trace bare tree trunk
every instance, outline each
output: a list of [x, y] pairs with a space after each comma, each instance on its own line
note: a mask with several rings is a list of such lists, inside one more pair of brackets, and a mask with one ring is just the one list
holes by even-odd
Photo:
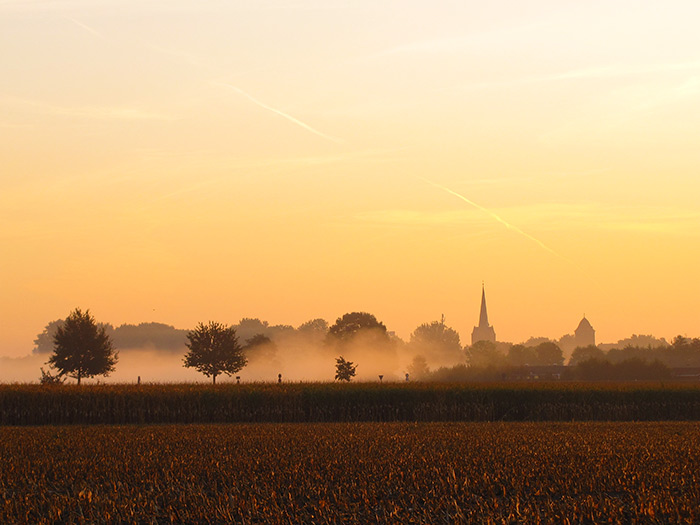
[[216, 374], [213, 374], [213, 385], [217, 384], [216, 383]]
[[77, 378], [77, 384], [80, 385], [81, 383], [81, 375], [82, 374], [78, 373]]

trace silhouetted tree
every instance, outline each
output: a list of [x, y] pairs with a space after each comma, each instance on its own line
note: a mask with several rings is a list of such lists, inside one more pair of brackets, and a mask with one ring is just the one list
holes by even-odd
[[607, 351], [605, 358], [612, 363], [616, 363], [636, 359], [647, 362], [651, 362], [660, 358], [660, 353], [665, 349], [659, 348], [643, 348], [629, 345], [623, 348], [613, 348]]
[[242, 340], [247, 340], [258, 334], [262, 334], [274, 340], [281, 336], [289, 334], [295, 331], [291, 325], [270, 325], [267, 321], [263, 321], [257, 318], [242, 318], [237, 325], [234, 326], [238, 337]]
[[538, 336], [540, 337], [531, 337], [526, 341], [522, 344], [527, 347], [535, 347], [542, 343], [550, 342], [554, 343], [556, 342], [546, 337]]
[[563, 352], [569, 353], [573, 351], [577, 346], [577, 340], [573, 334], [566, 334], [559, 339], [558, 342], [559, 347], [563, 350]]
[[440, 365], [449, 364], [455, 364], [463, 360], [464, 356], [462, 350], [459, 334], [453, 329], [445, 325], [444, 321], [435, 321], [431, 323], [425, 323], [416, 328], [411, 335], [408, 345], [409, 350], [417, 355], [427, 356], [431, 361]]
[[407, 369], [408, 374], [410, 379], [418, 380], [419, 381], [427, 379], [430, 375], [430, 370], [428, 366], [427, 360], [421, 355], [416, 355]]
[[509, 348], [507, 355], [508, 364], [515, 366], [536, 365], [538, 357], [535, 348], [521, 344], [515, 344]]
[[379, 338], [388, 339], [386, 326], [382, 323], [378, 321], [374, 315], [364, 312], [347, 313], [337, 319], [335, 323], [329, 328], [328, 334], [329, 338], [341, 341], [348, 341], [355, 337], [358, 333], [363, 332], [371, 331], [376, 334]]
[[[112, 341], [114, 348], [119, 350], [145, 348], [170, 351], [181, 350], [185, 345], [187, 330], [177, 329], [170, 325], [152, 322], [153, 323], [141, 323], [137, 325], [129, 324], [124, 324], [115, 328], [109, 323], [98, 323], [98, 327], [103, 327]], [[33, 353], [50, 353], [53, 349], [53, 337], [58, 327], [64, 324], [64, 320], [58, 320], [48, 323], [42, 332], [35, 339]]]
[[53, 374], [49, 371], [45, 371], [42, 366], [42, 368], [40, 368], [41, 376], [39, 380], [41, 385], [59, 385], [64, 383], [66, 377], [63, 377], [59, 374]]
[[38, 354], [45, 353], [47, 354], [52, 352], [54, 348], [54, 339], [57, 329], [64, 324], [64, 319], [49, 322], [41, 333], [37, 335], [36, 339], [33, 341], [35, 346], [32, 351], [33, 353]]
[[177, 329], [173, 326], [162, 323], [151, 322], [149, 323], [141, 323], [137, 325], [129, 324], [124, 324], [117, 327], [113, 330], [112, 337], [116, 348], [123, 349], [148, 348], [173, 351], [180, 351], [184, 348], [186, 340], [187, 330]]
[[344, 315], [336, 320], [335, 324], [330, 327], [325, 343], [326, 351], [347, 356], [351, 360], [362, 360], [367, 364], [363, 366], [362, 373], [369, 376], [384, 375], [388, 378], [390, 374], [396, 371], [399, 365], [397, 354], [397, 341], [390, 337], [384, 324], [378, 321], [373, 314], [362, 312], [352, 312]]
[[270, 327], [268, 321], [262, 321], [257, 318], [242, 318], [237, 325], [233, 325], [238, 337], [245, 341], [257, 334], [269, 335]]
[[[57, 331], [57, 329], [65, 323], [65, 319], [60, 319], [49, 322], [41, 333], [37, 335], [36, 339], [33, 341], [35, 346], [31, 352], [35, 354], [48, 354], [54, 351], [54, 337]], [[105, 332], [109, 335], [112, 340], [114, 347], [118, 347], [114, 339], [114, 329], [111, 324], [105, 323], [97, 323], [97, 326], [105, 329]]]
[[594, 359], [598, 361], [606, 361], [606, 354], [596, 346], [591, 345], [584, 347], [578, 347], [574, 349], [569, 361], [569, 366], [574, 366], [580, 363]]
[[539, 343], [534, 349], [537, 357], [536, 365], [562, 365], [564, 361], [563, 353], [559, 346], [555, 343], [550, 341]]
[[112, 342], [104, 327], [97, 324], [89, 312], [75, 309], [65, 320], [62, 326], [58, 326], [54, 338], [54, 353], [49, 359], [47, 364], [59, 371], [59, 377], [63, 375], [77, 379], [79, 386], [83, 377], [92, 377], [98, 375], [108, 376], [110, 372], [114, 371], [118, 356], [113, 347]]
[[306, 322], [301, 324], [296, 330], [303, 333], [314, 334], [321, 334], [325, 335], [328, 331], [328, 323], [324, 319], [318, 318]]
[[573, 367], [572, 374], [572, 378], [580, 380], [660, 380], [669, 379], [671, 375], [670, 369], [665, 365], [658, 361], [648, 362], [635, 358], [616, 363], [605, 360], [600, 360], [594, 358], [579, 363]]
[[659, 350], [659, 354], [664, 363], [674, 368], [691, 367], [700, 366], [700, 339], [695, 338], [691, 339], [687, 338], [680, 336], [675, 337], [670, 347]]
[[505, 365], [505, 353], [498, 349], [497, 345], [490, 341], [478, 341], [466, 349], [468, 363], [470, 367], [482, 368], [487, 367], [500, 367]]
[[263, 334], [257, 334], [247, 340], [243, 349], [248, 360], [251, 361], [271, 361], [276, 357], [278, 349], [277, 346], [270, 338]]
[[356, 375], [356, 371], [357, 365], [354, 365], [353, 362], [347, 361], [341, 356], [336, 359], [336, 372], [335, 379], [339, 381], [344, 381], [348, 382]]
[[208, 377], [212, 377], [213, 384], [217, 383], [215, 378], [222, 373], [230, 376], [241, 370], [247, 363], [243, 350], [238, 341], [234, 327], [211, 321], [207, 324], [199, 323], [196, 328], [187, 334], [188, 341], [185, 345], [190, 349], [184, 358], [184, 366], [194, 368]]

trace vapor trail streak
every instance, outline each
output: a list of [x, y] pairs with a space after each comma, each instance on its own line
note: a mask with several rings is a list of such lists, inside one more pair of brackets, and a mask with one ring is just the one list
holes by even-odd
[[255, 104], [284, 118], [294, 123], [312, 133], [338, 144], [343, 144], [344, 141], [326, 134], [316, 129], [288, 114], [266, 104], [260, 101], [241, 89], [233, 85], [225, 83], [214, 83], [230, 88], [247, 98]]
[[578, 269], [592, 281], [596, 281], [573, 261], [565, 257], [546, 245], [542, 241], [523, 231], [519, 228], [511, 224], [492, 211], [474, 202], [462, 195], [444, 186], [438, 184], [422, 177], [417, 178], [460, 199], [488, 215], [509, 229], [521, 235], [535, 243], [543, 249], [557, 257], [567, 262]]
[[99, 32], [83, 23], [71, 17], [64, 15], [63, 17], [73, 23], [84, 29], [95, 36], [104, 40], [106, 40], [105, 36]]

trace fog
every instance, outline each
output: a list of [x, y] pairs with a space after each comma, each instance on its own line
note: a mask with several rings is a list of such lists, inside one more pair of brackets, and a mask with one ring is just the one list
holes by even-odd
[[[243, 319], [235, 326], [239, 340], [249, 364], [233, 376], [221, 375], [217, 377], [217, 383], [236, 381], [236, 375], [243, 382], [277, 382], [280, 373], [284, 382], [313, 381], [334, 381], [336, 371], [336, 358], [341, 356], [357, 365], [356, 381], [378, 381], [381, 374], [384, 381], [402, 380], [414, 353], [400, 339], [387, 335], [386, 331], [363, 329], [346, 340], [337, 340], [328, 337], [328, 323], [318, 318], [295, 328], [284, 325], [271, 326], [257, 319]], [[212, 380], [193, 369], [184, 367], [183, 360], [187, 352], [185, 331], [151, 323], [134, 326], [123, 325], [114, 329], [106, 325], [113, 335], [114, 345], [119, 356], [115, 369], [108, 377], [100, 376], [84, 379], [85, 383], [136, 383], [140, 379], [141, 383], [208, 382]], [[42, 367], [48, 372], [47, 361], [51, 355], [53, 335], [58, 322], [52, 321], [37, 338], [32, 355], [21, 358], [0, 358], [0, 382], [36, 383], [40, 381]], [[126, 342], [139, 344], [135, 346], [125, 346]]]
[[[217, 383], [236, 382], [235, 376], [239, 376], [241, 382], [277, 382], [280, 373], [284, 382], [313, 381], [334, 381], [336, 360], [339, 355], [324, 347], [298, 344], [278, 347], [276, 354], [270, 360], [251, 358], [246, 366], [234, 376], [217, 376]], [[183, 367], [183, 359], [187, 348], [183, 347], [182, 352], [177, 352], [138, 348], [120, 350], [115, 370], [108, 377], [98, 376], [83, 380], [84, 384], [107, 383], [137, 383], [139, 376], [142, 383], [159, 383], [192, 382], [210, 383], [211, 379], [193, 369]], [[385, 381], [402, 379], [409, 359], [399, 359], [397, 355], [381, 356], [374, 350], [358, 344], [349, 346], [342, 356], [358, 365], [356, 381], [378, 381], [378, 375], [382, 374]], [[0, 357], [0, 383], [38, 383], [41, 375], [41, 368], [48, 371], [47, 361], [49, 356], [33, 354], [22, 358]], [[74, 379], [68, 378], [67, 383], [75, 383]]]
[[[405, 373], [411, 372], [416, 380], [429, 377], [431, 372], [467, 364], [468, 359], [477, 367], [482, 357], [486, 364], [517, 365], [510, 354], [527, 354], [524, 363], [535, 364], [526, 349], [543, 345], [554, 346], [556, 351], [565, 350], [566, 343], [575, 343], [574, 335], [566, 335], [558, 342], [545, 338], [532, 338], [516, 349], [511, 343], [496, 343], [493, 349], [470, 347], [463, 347], [457, 332], [444, 324], [444, 319], [418, 326], [407, 343], [395, 336], [371, 314], [354, 312], [343, 316], [331, 328], [324, 319], [313, 319], [295, 328], [288, 325], [271, 325], [258, 319], [244, 318], [233, 326], [249, 363], [233, 376], [219, 375], [216, 383], [236, 382], [236, 375], [243, 382], [277, 382], [280, 374], [283, 382], [317, 381], [326, 382], [335, 381], [336, 359], [341, 356], [357, 366], [354, 381], [379, 381], [380, 374], [384, 381], [405, 381]], [[184, 367], [183, 359], [188, 350], [186, 344], [188, 331], [160, 323], [142, 323], [138, 325], [122, 325], [115, 328], [108, 324], [101, 324], [112, 339], [119, 357], [115, 370], [110, 375], [83, 379], [87, 383], [162, 383], [196, 382], [210, 383], [211, 379], [193, 369]], [[21, 358], [0, 357], [0, 383], [39, 383], [42, 369], [50, 371], [47, 362], [53, 350], [53, 337], [62, 320], [50, 321], [37, 336], [32, 354]], [[668, 347], [668, 342], [646, 335], [634, 335], [613, 345], [598, 345], [613, 357], [618, 354], [608, 351], [613, 347]], [[684, 355], [685, 363], [695, 363], [695, 359]], [[569, 352], [564, 352], [560, 359], [569, 357]], [[550, 359], [546, 363], [559, 361]]]

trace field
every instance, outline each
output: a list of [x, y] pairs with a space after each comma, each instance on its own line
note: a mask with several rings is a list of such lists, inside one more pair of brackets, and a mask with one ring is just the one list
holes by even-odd
[[0, 425], [127, 424], [259, 422], [443, 421], [637, 421], [683, 420], [700, 421], [700, 383], [571, 383], [565, 382], [517, 383], [503, 382], [459, 384], [352, 383], [224, 384], [214, 386], [203, 384], [139, 385], [66, 385], [55, 387], [36, 385], [0, 385]]
[[285, 523], [368, 523], [541, 522], [573, 523], [586, 522], [698, 522], [700, 518], [700, 423], [367, 423], [4, 427], [0, 433], [0, 523], [202, 522]]

